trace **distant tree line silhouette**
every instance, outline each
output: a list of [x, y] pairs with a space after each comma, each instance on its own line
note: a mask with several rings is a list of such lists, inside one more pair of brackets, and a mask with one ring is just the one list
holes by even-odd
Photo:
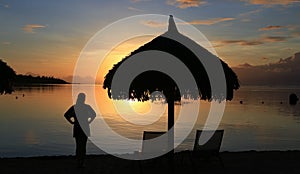
[[40, 76], [24, 75], [20, 74], [16, 76], [15, 85], [19, 85], [36, 84], [67, 84], [69, 83], [61, 79], [53, 77], [54, 76]]
[[13, 91], [13, 86], [27, 85], [38, 84], [67, 84], [69, 83], [61, 79], [56, 78], [52, 76], [51, 77], [47, 76], [37, 76], [17, 74], [16, 73], [7, 63], [0, 59], [0, 95], [3, 94], [11, 94]]
[[0, 94], [9, 94], [13, 92], [13, 84], [16, 77], [16, 73], [15, 72], [11, 67], [7, 65], [8, 64], [0, 59]]

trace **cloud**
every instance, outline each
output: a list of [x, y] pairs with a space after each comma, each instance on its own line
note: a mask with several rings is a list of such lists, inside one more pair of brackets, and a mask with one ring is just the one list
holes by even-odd
[[297, 32], [297, 31], [293, 32], [292, 31], [292, 35], [295, 37], [300, 37], [300, 31]]
[[263, 44], [263, 42], [258, 40], [222, 40], [221, 41], [217, 41], [213, 42], [215, 43], [214, 47], [219, 47], [235, 44], [243, 46], [250, 46], [259, 45]]
[[215, 47], [219, 47], [227, 45], [236, 44], [243, 46], [248, 46], [261, 45], [267, 43], [282, 42], [287, 40], [291, 37], [279, 36], [266, 36], [258, 39], [250, 40], [227, 40], [215, 41]]
[[259, 29], [259, 31], [263, 31], [274, 30], [285, 28], [285, 26], [281, 26], [277, 25], [278, 26], [269, 25], [271, 26], [264, 27]]
[[36, 29], [39, 29], [46, 28], [46, 26], [38, 24], [29, 24], [25, 25], [22, 29], [24, 31], [28, 33], [34, 33], [35, 28]]
[[213, 19], [201, 20], [195, 20], [188, 22], [189, 24], [196, 25], [211, 25], [222, 22], [227, 21], [231, 21], [236, 19], [234, 18], [211, 18]]
[[258, 15], [263, 9], [264, 8], [262, 8], [254, 10], [239, 14], [237, 17], [237, 19], [241, 20], [243, 22], [249, 22], [253, 20], [251, 19], [254, 15]]
[[291, 37], [279, 36], [266, 36], [268, 37], [264, 37], [261, 39], [265, 42], [280, 42], [285, 41]]
[[3, 45], [11, 45], [11, 42], [2, 42]]
[[[296, 25], [288, 25], [284, 26], [276, 25], [269, 25], [271, 26], [264, 27], [259, 29], [259, 31], [263, 31], [276, 30], [282, 29], [284, 28], [286, 30], [282, 30], [275, 32], [273, 32], [279, 35], [283, 35], [285, 32], [285, 34], [295, 38], [300, 36], [300, 26]], [[276, 39], [283, 39], [281, 38], [266, 38], [269, 39], [273, 40]]]
[[7, 4], [1, 4], [0, 2], [0, 7], [8, 8], [11, 7]]
[[227, 43], [237, 43], [243, 46], [248, 46], [259, 45], [263, 44], [263, 42], [259, 40], [249, 40], [251, 41], [245, 40], [238, 40], [237, 42], [233, 41], [227, 41]]
[[[299, 67], [300, 61], [300, 52], [299, 52], [290, 57], [282, 59], [274, 63], [267, 64], [254, 66], [247, 63], [240, 65], [236, 67], [233, 67], [233, 69], [237, 74], [242, 85], [299, 85], [300, 83], [300, 65]], [[262, 59], [264, 60], [269, 58], [263, 57]], [[255, 76], [252, 74], [256, 74]]]
[[269, 6], [272, 5], [270, 6], [275, 5], [287, 5], [295, 3], [300, 2], [300, 0], [247, 0], [248, 3], [258, 5], [265, 5]]
[[237, 16], [242, 17], [248, 17], [253, 15], [256, 14], [260, 13], [262, 10], [263, 9], [258, 9], [250, 11], [243, 13], [242, 13]]
[[300, 26], [298, 25], [290, 25], [287, 27], [289, 31], [290, 31], [292, 36], [295, 37], [300, 37]]
[[151, 27], [157, 28], [158, 27], [163, 27], [167, 26], [167, 23], [165, 23], [149, 20], [151, 21], [142, 21], [141, 23], [146, 26]]
[[175, 6], [179, 8], [184, 9], [191, 7], [198, 7], [207, 3], [206, 1], [200, 0], [167, 0], [167, 4], [170, 5]]
[[151, 1], [149, 0], [130, 0], [130, 2], [135, 3], [142, 2]]
[[143, 12], [143, 10], [132, 7], [128, 7], [128, 10], [138, 12]]
[[[176, 25], [185, 25], [189, 24], [194, 25], [211, 25], [222, 22], [227, 21], [235, 20], [235, 18], [211, 18], [213, 19], [201, 20], [194, 20], [189, 22], [183, 23], [176, 23]], [[142, 24], [150, 27], [164, 27], [168, 25], [167, 23], [163, 23], [154, 21], [143, 21]]]

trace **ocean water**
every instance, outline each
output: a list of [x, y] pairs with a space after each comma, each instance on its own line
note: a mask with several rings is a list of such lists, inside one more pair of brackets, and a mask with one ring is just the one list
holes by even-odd
[[[18, 157], [33, 156], [56, 155], [69, 155], [74, 154], [75, 148], [75, 144], [72, 134], [72, 126], [64, 119], [63, 115], [68, 108], [73, 104], [71, 85], [50, 85], [46, 86], [26, 87], [20, 87], [11, 95], [0, 95], [0, 157]], [[288, 97], [290, 93], [296, 93], [299, 97], [300, 93], [300, 87], [245, 86], [242, 86], [239, 90], [235, 92], [234, 99], [226, 102], [226, 107], [219, 128], [225, 130], [221, 148], [221, 151], [269, 150], [300, 150], [300, 103], [294, 106], [288, 105]], [[100, 135], [97, 141], [93, 138], [88, 143], [88, 154], [102, 154], [104, 150], [111, 153], [129, 153], [134, 150], [128, 148], [123, 140], [117, 139], [109, 133], [113, 132], [121, 137], [137, 142], [132, 149], [139, 151], [142, 141], [142, 135], [144, 130], [163, 131], [167, 131], [167, 112], [161, 112], [161, 114], [153, 114], [152, 118], [143, 115], [151, 109], [151, 102], [115, 101], [116, 105], [123, 107], [125, 113], [127, 112], [124, 102], [133, 107], [135, 112], [141, 113], [137, 116], [130, 117], [131, 113], [129, 110], [125, 119], [122, 114], [118, 113], [114, 105], [100, 85], [95, 87], [86, 85], [85, 87], [95, 91], [95, 98], [96, 104], [91, 105], [97, 112], [97, 117], [92, 126], [92, 135]], [[206, 120], [210, 107], [211, 103], [201, 100], [198, 118], [190, 133], [178, 147], [176, 147], [176, 151], [188, 150], [193, 148], [196, 129], [202, 129]], [[194, 101], [185, 101], [175, 106], [175, 114], [179, 114], [182, 108], [188, 108], [196, 104]], [[164, 111], [168, 106], [162, 102], [155, 102], [152, 106], [152, 108]], [[175, 138], [181, 134], [176, 128], [190, 128], [184, 121], [175, 128]], [[104, 120], [108, 127], [97, 127], [97, 124]], [[97, 147], [100, 140], [101, 148]], [[92, 103], [89, 98], [86, 103]], [[129, 122], [126, 118], [132, 119]], [[83, 87], [78, 84], [78, 88]], [[239, 103], [243, 100], [243, 104]]]

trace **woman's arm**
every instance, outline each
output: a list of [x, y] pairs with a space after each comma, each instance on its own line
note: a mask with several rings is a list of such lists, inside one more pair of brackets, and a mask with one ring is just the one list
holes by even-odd
[[88, 105], [89, 118], [88, 121], [90, 123], [95, 119], [96, 115], [96, 114], [92, 107]]
[[71, 107], [70, 107], [64, 115], [64, 116], [69, 123], [74, 124], [75, 120], [75, 115], [74, 106], [73, 106]]

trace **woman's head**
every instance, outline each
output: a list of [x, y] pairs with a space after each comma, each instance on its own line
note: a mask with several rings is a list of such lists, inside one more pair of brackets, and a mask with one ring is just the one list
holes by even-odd
[[83, 93], [79, 93], [77, 99], [76, 104], [84, 104], [85, 102], [86, 95]]

